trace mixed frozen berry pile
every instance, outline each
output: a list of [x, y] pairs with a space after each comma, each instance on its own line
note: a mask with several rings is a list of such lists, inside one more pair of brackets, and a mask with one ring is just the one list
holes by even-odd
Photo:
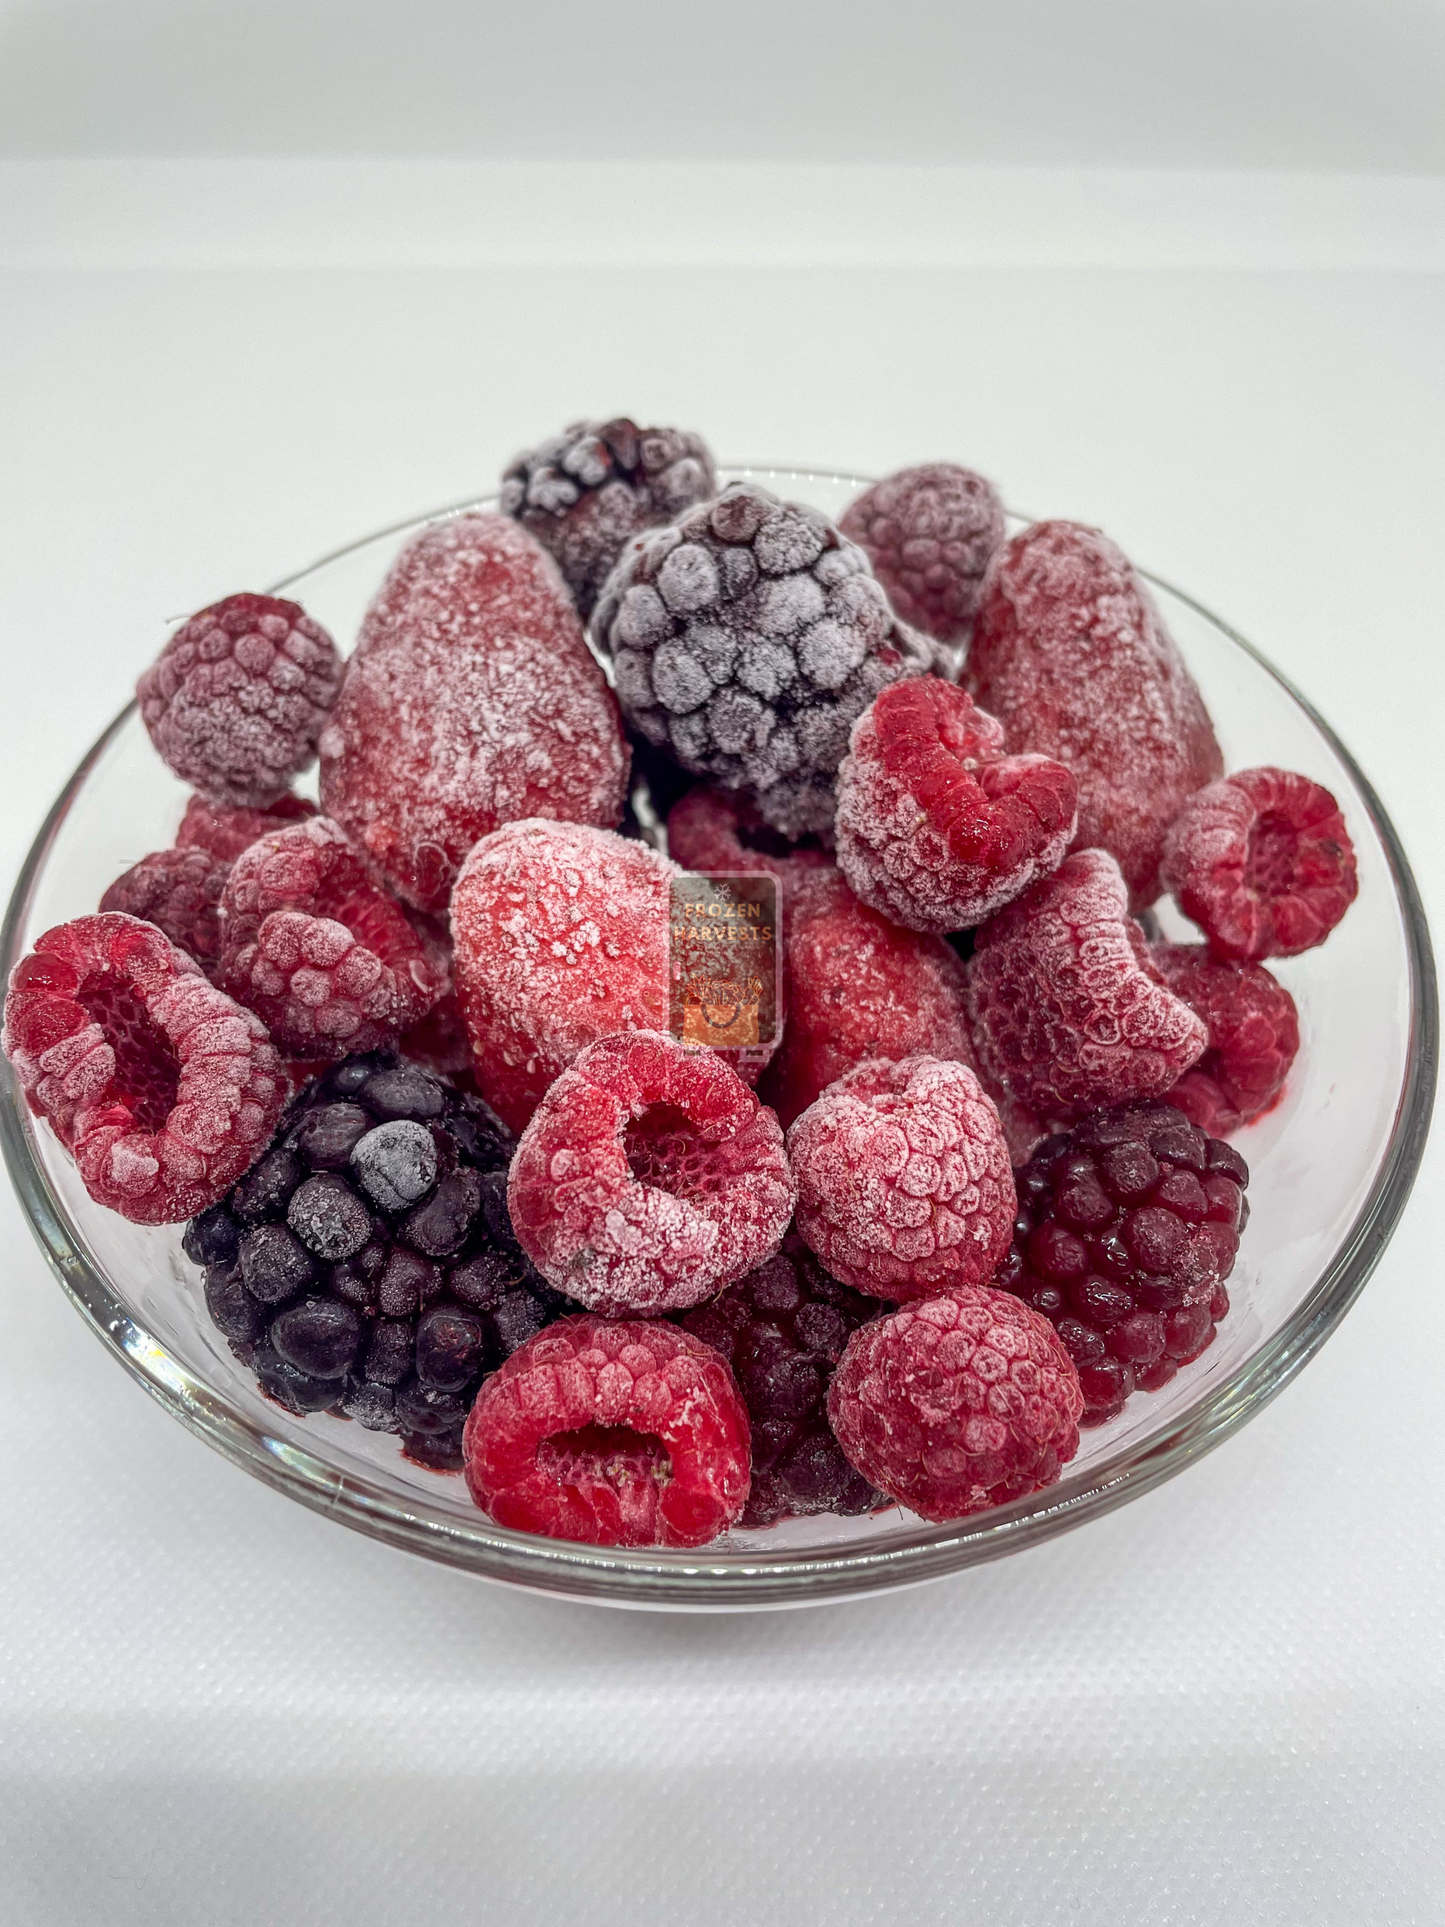
[[[1324, 942], [1356, 895], [1354, 852], [1335, 797], [1306, 775], [1270, 767], [1228, 771], [1201, 695], [1137, 572], [1098, 530], [1054, 520], [1011, 535], [993, 485], [949, 462], [907, 469], [865, 490], [838, 522], [747, 481], [724, 486], [699, 435], [619, 420], [575, 423], [508, 467], [497, 512], [445, 517], [410, 541], [381, 585], [349, 658], [296, 602], [236, 593], [185, 621], [138, 683], [140, 713], [157, 752], [192, 792], [171, 845], [137, 857], [92, 911], [45, 933], [11, 974], [2, 1040], [19, 1084], [100, 1204], [140, 1224], [183, 1226], [197, 1309], [270, 1401], [393, 1436], [410, 1460], [465, 1483], [498, 1526], [595, 1544], [688, 1548], [797, 1515], [903, 1508], [941, 1522], [1026, 1496], [1059, 1478], [1080, 1437], [1187, 1370], [1213, 1340], [1248, 1217], [1247, 1125], [1279, 1103], [1301, 1043], [1295, 1003], [1269, 964]], [[673, 1031], [670, 893], [684, 870], [775, 879], [784, 1026], [770, 1054], [683, 1042]], [[1199, 940], [1163, 943], [1149, 911], [1167, 890]], [[319, 760], [318, 802], [290, 787]]]

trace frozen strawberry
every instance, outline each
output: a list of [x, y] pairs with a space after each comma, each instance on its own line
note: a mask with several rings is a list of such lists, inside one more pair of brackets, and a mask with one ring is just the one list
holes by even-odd
[[191, 796], [175, 839], [177, 849], [200, 848], [227, 862], [232, 861], [261, 836], [316, 814], [316, 806], [307, 800], [287, 793], [265, 809], [241, 808], [215, 804], [199, 794]]
[[668, 852], [674, 860], [688, 871], [723, 874], [771, 873], [785, 889], [801, 882], [809, 873], [830, 865], [831, 859], [814, 838], [794, 844], [763, 824], [758, 814], [738, 793], [700, 784], [689, 790], [672, 808], [667, 819]]
[[966, 640], [979, 603], [986, 564], [1006, 537], [1005, 511], [995, 488], [982, 476], [956, 464], [938, 462], [904, 469], [869, 487], [849, 507], [839, 522], [841, 532], [863, 546], [899, 617], [945, 643]]
[[904, 930], [858, 900], [839, 871], [829, 868], [806, 880], [789, 898], [785, 916], [787, 1020], [782, 1043], [760, 1086], [786, 1126], [808, 1107], [829, 1084], [855, 1066], [871, 1058], [897, 1059], [922, 1054], [974, 1065], [967, 1020], [964, 964], [943, 939]]
[[579, 619], [552, 560], [516, 521], [494, 514], [466, 514], [428, 527], [403, 550], [367, 615], [321, 744], [321, 802], [397, 895], [421, 910], [443, 911], [463, 859], [474, 843], [508, 821], [537, 817], [606, 826], [621, 820], [629, 759], [614, 700], [586, 647]]
[[155, 852], [143, 858], [108, 887], [99, 904], [102, 912], [121, 912], [156, 925], [209, 974], [220, 956], [219, 904], [231, 866], [228, 860], [220, 859], [201, 848], [177, 849]]
[[855, 725], [839, 775], [835, 833], [839, 865], [859, 899], [909, 928], [942, 935], [981, 923], [1062, 861], [1076, 828], [1077, 787], [1071, 771], [1046, 756], [1004, 756], [1002, 729], [966, 692], [933, 676], [894, 684], [882, 692]]
[[1326, 788], [1301, 775], [1271, 766], [1235, 773], [1189, 797], [1171, 827], [1165, 844], [1162, 877], [1187, 916], [1202, 927], [1217, 955], [1244, 960], [1296, 955], [1323, 942], [1353, 901], [1358, 889], [1353, 846], [1335, 798]]
[[289, 1089], [277, 1055], [259, 1020], [205, 980], [197, 964], [154, 926], [118, 912], [80, 918], [46, 932], [11, 974], [2, 1042], [32, 1111], [48, 1119], [73, 1156], [86, 1189], [96, 1201], [139, 1224], [178, 1223], [214, 1204], [264, 1150]]
[[1164, 1094], [1202, 1054], [1209, 1034], [1200, 1018], [1167, 988], [1128, 909], [1127, 889], [1118, 864], [1106, 851], [1085, 850], [1068, 857], [1055, 875], [1034, 886], [978, 932], [967, 978], [973, 1039], [984, 1081], [1050, 1122], [1077, 1116], [1096, 1108]]
[[646, 1030], [611, 1036], [586, 1047], [552, 1085], [522, 1135], [509, 1175], [508, 1206], [520, 1245], [549, 1284], [591, 1309], [611, 1315], [646, 1315], [698, 1305], [779, 1249], [796, 1197], [779, 1123], [714, 1051]]
[[1211, 956], [1206, 945], [1153, 945], [1151, 955], [1166, 983], [1207, 1025], [1209, 1041], [1205, 1053], [1168, 1094], [1168, 1101], [1184, 1112], [1194, 1124], [1216, 1137], [1247, 1122], [1270, 1108], [1279, 1094], [1301, 1043], [1294, 999], [1262, 965], [1224, 961]]
[[1166, 831], [1189, 795], [1222, 773], [1222, 757], [1202, 698], [1141, 581], [1119, 549], [1101, 533], [1073, 522], [1053, 521], [1036, 524], [1008, 542], [990, 565], [967, 664], [966, 682], [979, 703], [1002, 723], [1010, 750], [1048, 755], [1069, 766], [1078, 781], [1077, 848], [1106, 848], [1121, 864], [1135, 909], [1149, 904], [1160, 894], [1159, 863]]

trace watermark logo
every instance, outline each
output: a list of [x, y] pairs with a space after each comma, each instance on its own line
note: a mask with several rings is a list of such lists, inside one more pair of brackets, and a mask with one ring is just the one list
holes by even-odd
[[776, 879], [772, 875], [683, 873], [670, 883], [670, 1032], [680, 1041], [739, 1051], [743, 1061], [765, 1062], [778, 1040], [781, 1003]]

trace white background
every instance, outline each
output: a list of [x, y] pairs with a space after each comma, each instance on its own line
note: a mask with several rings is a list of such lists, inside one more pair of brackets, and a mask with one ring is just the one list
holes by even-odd
[[[1394, 814], [1433, 908], [1442, 906], [1440, 533], [1445, 526], [1445, 125], [1438, 4], [852, 4], [332, 5], [12, 4], [0, 7], [0, 858], [12, 873], [53, 792], [159, 644], [166, 618], [284, 573], [352, 534], [487, 485], [513, 450], [579, 413], [624, 411], [704, 429], [721, 455], [874, 469], [947, 454], [994, 474], [1016, 506], [1092, 520], [1259, 640], [1341, 729]], [[48, 1276], [7, 1194], [0, 1274], [0, 1918], [9, 1923], [485, 1922], [620, 1927], [670, 1923], [1407, 1923], [1441, 1919], [1444, 1738], [1441, 1162], [1433, 1150], [1406, 1221], [1356, 1311], [1300, 1381], [1231, 1443], [1164, 1489], [1054, 1545], [913, 1594], [818, 1612], [719, 1619], [610, 1614], [507, 1594], [371, 1545], [259, 1488], [187, 1437], [103, 1357]]]

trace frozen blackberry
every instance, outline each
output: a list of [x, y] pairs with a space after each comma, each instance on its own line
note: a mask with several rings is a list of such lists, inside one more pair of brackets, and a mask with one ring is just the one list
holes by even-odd
[[609, 421], [572, 423], [563, 433], [517, 456], [503, 474], [500, 507], [517, 520], [553, 555], [584, 619], [590, 612], [625, 543], [643, 530], [669, 521], [717, 491], [712, 455], [700, 436], [672, 428], [641, 428], [625, 417]]
[[743, 1527], [765, 1527], [786, 1516], [826, 1512], [854, 1516], [891, 1503], [846, 1461], [829, 1424], [825, 1405], [829, 1379], [852, 1331], [885, 1310], [881, 1302], [850, 1289], [827, 1274], [798, 1236], [790, 1232], [782, 1250], [709, 1303], [689, 1311], [678, 1322], [729, 1360], [748, 1411], [752, 1430], [753, 1471], [749, 1499], [739, 1522]]
[[270, 1149], [222, 1201], [189, 1222], [182, 1241], [187, 1256], [202, 1268], [205, 1303], [212, 1321], [269, 1396], [298, 1414], [338, 1410], [370, 1429], [398, 1434], [409, 1457], [439, 1469], [460, 1470], [462, 1427], [478, 1387], [509, 1355], [571, 1305], [529, 1266], [513, 1236], [504, 1198], [512, 1136], [481, 1100], [450, 1087], [417, 1066], [380, 1052], [346, 1058], [307, 1085], [286, 1112]]
[[667, 750], [684, 769], [751, 796], [767, 824], [790, 838], [830, 830], [834, 806], [833, 780], [853, 723], [884, 686], [929, 670], [928, 641], [897, 619], [862, 550], [814, 508], [781, 501], [755, 484], [739, 482], [668, 527], [639, 535], [626, 547], [598, 602], [590, 629], [594, 645], [613, 662], [617, 696], [629, 724], [648, 742]]

